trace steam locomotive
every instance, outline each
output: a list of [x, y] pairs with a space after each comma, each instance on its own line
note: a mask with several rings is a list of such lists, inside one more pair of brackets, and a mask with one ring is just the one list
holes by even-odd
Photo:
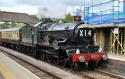
[[33, 27], [28, 25], [21, 28], [10, 29], [0, 30], [0, 39], [1, 45], [17, 50], [23, 53], [34, 57], [43, 60], [45, 60], [51, 63], [54, 63], [62, 65], [69, 67], [71, 67], [76, 70], [78, 70], [82, 68], [85, 69], [90, 67], [94, 68], [98, 66], [103, 63], [105, 64], [109, 61], [108, 60], [107, 52], [103, 51], [99, 51], [99, 46], [95, 46], [94, 35], [94, 29], [90, 24], [80, 23], [72, 22], [74, 23], [67, 23], [59, 24], [52, 22], [40, 22]]

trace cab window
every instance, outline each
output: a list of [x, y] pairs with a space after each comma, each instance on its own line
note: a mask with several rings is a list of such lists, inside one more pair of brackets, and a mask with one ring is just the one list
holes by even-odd
[[48, 24], [43, 24], [39, 26], [41, 30], [49, 30], [51, 28], [52, 24], [53, 23], [46, 23]]

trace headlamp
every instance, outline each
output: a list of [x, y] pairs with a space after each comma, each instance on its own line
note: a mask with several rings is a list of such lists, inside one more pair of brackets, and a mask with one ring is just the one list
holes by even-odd
[[108, 58], [108, 57], [105, 53], [103, 56], [103, 60], [107, 60]]
[[80, 62], [84, 62], [85, 61], [85, 57], [84, 56], [80, 56], [79, 59]]

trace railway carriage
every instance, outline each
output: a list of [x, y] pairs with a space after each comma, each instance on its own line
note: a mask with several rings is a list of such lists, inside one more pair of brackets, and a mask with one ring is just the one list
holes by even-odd
[[0, 46], [2, 44], [1, 35], [1, 29], [0, 32]]
[[18, 46], [20, 42], [20, 28], [15, 28], [11, 29], [5, 29], [0, 31], [1, 33], [1, 44], [4, 46], [9, 47], [14, 49], [18, 49]]

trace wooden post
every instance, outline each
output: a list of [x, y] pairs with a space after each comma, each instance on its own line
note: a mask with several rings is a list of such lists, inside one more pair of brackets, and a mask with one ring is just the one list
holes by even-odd
[[[112, 35], [112, 28], [110, 31], [110, 48], [112, 48], [112, 41], [113, 35], [112, 37], [113, 33]], [[112, 54], [113, 53], [112, 49], [109, 49], [110, 53]]]
[[[116, 47], [117, 48], [117, 51], [116, 51], [117, 55], [119, 54], [119, 43], [117, 42], [117, 47]], [[117, 41], [119, 41], [119, 35], [120, 33], [117, 36], [118, 38]], [[120, 31], [119, 31], [120, 32]]]
[[113, 54], [115, 54], [115, 43], [114, 39], [115, 41], [115, 37], [112, 31], [113, 36], [113, 40], [112, 38], [113, 43], [112, 44], [114, 43], [113, 48]]
[[[123, 34], [123, 30], [121, 30], [121, 43], [123, 47], [123, 36], [124, 38]], [[124, 46], [123, 49], [121, 52], [122, 55], [124, 51]], [[122, 48], [121, 47], [121, 49], [122, 49]]]
[[124, 56], [125, 54], [125, 27], [124, 29]]
[[99, 46], [102, 47], [101, 44], [101, 29], [99, 32]]

